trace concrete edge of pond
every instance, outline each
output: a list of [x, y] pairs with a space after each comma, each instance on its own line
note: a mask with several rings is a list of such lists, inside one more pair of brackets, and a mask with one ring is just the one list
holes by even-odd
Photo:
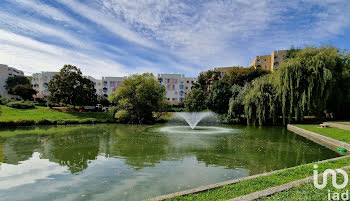
[[[269, 175], [283, 171], [296, 168], [300, 166], [294, 166], [296, 167], [292, 167], [273, 171], [259, 174], [241, 178], [227, 181], [209, 185], [203, 186], [196, 188], [178, 192], [173, 193], [165, 195], [163, 195], [148, 199], [145, 200], [148, 201], [158, 201], [167, 199], [171, 199], [176, 197], [199, 193], [204, 191], [211, 190], [222, 187], [222, 186], [227, 185], [234, 184], [243, 181]], [[345, 155], [347, 156], [342, 156], [325, 160], [321, 161], [317, 161], [316, 163], [323, 163], [331, 161], [333, 161], [345, 158], [350, 157], [350, 155]], [[314, 163], [316, 162], [311, 162], [313, 163], [303, 164], [304, 165], [309, 165]]]
[[345, 148], [349, 150], [350, 150], [350, 144], [337, 140], [321, 135], [314, 132], [309, 131], [295, 126], [290, 124], [288, 124], [287, 127], [287, 129], [306, 138], [310, 139], [310, 140], [327, 147], [333, 150], [337, 150], [337, 148]]
[[332, 127], [339, 128], [339, 129], [348, 130], [350, 131], [350, 123], [349, 125], [345, 125], [335, 122], [324, 122], [324, 124], [326, 124]]
[[[288, 190], [294, 187], [296, 187], [302, 184], [313, 181], [314, 180], [314, 176], [311, 176], [306, 178], [295, 181], [285, 184], [267, 189], [249, 194], [231, 199], [227, 201], [239, 201], [243, 200], [247, 201], [254, 200], [265, 197], [273, 195], [280, 192]], [[347, 167], [339, 168], [345, 170], [347, 169], [350, 169], [350, 166], [345, 166]], [[322, 178], [323, 174], [323, 173], [319, 174], [318, 173], [318, 178]], [[329, 174], [326, 175], [329, 176]]]

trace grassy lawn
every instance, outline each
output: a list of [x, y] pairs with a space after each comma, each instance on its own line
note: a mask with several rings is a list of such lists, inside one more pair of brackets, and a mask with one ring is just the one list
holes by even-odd
[[326, 128], [322, 128], [318, 125], [293, 125], [303, 129], [314, 132], [321, 135], [335, 139], [341, 141], [345, 142], [350, 144], [350, 131], [337, 128], [328, 127]]
[[[226, 185], [222, 187], [215, 189], [199, 193], [175, 198], [170, 200], [206, 200], [226, 200], [266, 189], [288, 183], [294, 181], [302, 179], [313, 175], [313, 163], [312, 164], [299, 166], [295, 168], [289, 169], [270, 175], [243, 181], [239, 182], [235, 184]], [[346, 166], [350, 164], [350, 158], [349, 157], [318, 164], [318, 171], [321, 172], [327, 169], [331, 169], [340, 168]], [[301, 199], [295, 199], [298, 200], [303, 200]]]
[[58, 120], [75, 120], [79, 121], [89, 119], [94, 119], [98, 122], [105, 122], [109, 121], [113, 119], [111, 114], [107, 112], [80, 112], [82, 113], [76, 112], [60, 112], [59, 110], [51, 109], [47, 107], [43, 107], [37, 106], [33, 109], [17, 109], [4, 106], [0, 106], [2, 113], [0, 116], [0, 122], [7, 122], [14, 121], [14, 122], [22, 120], [35, 120], [33, 121], [38, 122], [41, 120], [57, 121]]
[[[348, 190], [350, 191], [350, 185], [348, 185], [343, 189], [339, 190], [333, 187], [331, 180], [331, 177], [328, 177], [328, 179], [327, 186], [323, 189], [318, 189], [314, 186], [313, 182], [306, 183], [288, 190], [281, 192], [275, 194], [269, 197], [267, 197], [258, 200], [306, 200], [304, 201], [308, 200], [312, 201], [317, 200], [328, 200], [328, 190], [332, 191], [331, 195], [331, 199], [332, 197], [334, 192], [341, 193], [343, 193]], [[337, 184], [342, 184], [343, 182], [343, 177], [340, 177], [338, 173], [337, 182]], [[323, 183], [322, 182], [320, 178], [319, 179], [319, 184]], [[350, 174], [350, 170], [346, 170], [347, 173]]]

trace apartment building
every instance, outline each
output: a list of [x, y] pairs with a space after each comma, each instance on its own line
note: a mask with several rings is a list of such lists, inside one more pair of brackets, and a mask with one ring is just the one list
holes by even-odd
[[37, 94], [33, 97], [36, 98], [43, 98], [47, 97], [50, 93], [48, 89], [48, 85], [50, 81], [54, 75], [58, 74], [58, 72], [42, 72], [40, 73], [36, 73], [32, 75], [32, 80], [33, 90], [34, 88], [37, 92]]
[[158, 80], [159, 84], [165, 86], [166, 90], [166, 99], [174, 104], [178, 104], [184, 101], [184, 100], [187, 95], [191, 90], [192, 86], [197, 82], [197, 78], [191, 77], [185, 77], [184, 74], [158, 74]]
[[24, 72], [15, 68], [7, 66], [8, 65], [0, 64], [0, 93], [1, 97], [8, 98], [16, 98], [16, 96], [10, 95], [5, 88], [6, 82], [8, 78], [8, 77], [17, 76], [24, 76]]
[[284, 60], [285, 60], [287, 53], [288, 50], [276, 50], [278, 51], [273, 51], [270, 55], [256, 56], [250, 64], [250, 68], [252, 66], [257, 69], [259, 68], [271, 71], [277, 70], [278, 67], [280, 63]]
[[94, 82], [94, 86], [98, 95], [103, 95], [107, 97], [116, 92], [119, 87], [122, 86], [122, 82], [127, 78], [126, 76], [122, 77], [102, 77], [102, 79], [96, 79], [90, 76], [85, 77], [89, 79], [93, 82]]

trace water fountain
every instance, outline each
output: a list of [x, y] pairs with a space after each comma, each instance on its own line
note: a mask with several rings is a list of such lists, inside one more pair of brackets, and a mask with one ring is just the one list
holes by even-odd
[[[162, 127], [159, 131], [170, 133], [189, 133], [196, 134], [200, 133], [202, 134], [223, 133], [228, 133], [233, 131], [233, 129], [228, 129], [228, 128], [213, 126], [219, 122], [216, 114], [212, 112], [178, 112], [172, 117], [172, 121], [169, 122], [172, 123], [181, 123], [187, 122], [185, 123], [189, 125], [187, 126], [170, 126]], [[205, 121], [206, 126], [198, 126], [198, 125], [201, 121]]]

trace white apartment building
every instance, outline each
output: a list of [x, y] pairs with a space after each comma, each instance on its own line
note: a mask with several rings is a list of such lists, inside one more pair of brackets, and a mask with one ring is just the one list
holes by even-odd
[[122, 77], [102, 77], [102, 79], [96, 79], [90, 76], [86, 76], [86, 78], [90, 79], [93, 83], [94, 81], [94, 86], [96, 90], [97, 95], [103, 95], [106, 97], [110, 96], [111, 94], [116, 92], [119, 87], [122, 86], [122, 82], [127, 78], [126, 76]]
[[14, 98], [17, 96], [9, 95], [6, 89], [5, 88], [6, 82], [8, 78], [8, 77], [17, 76], [24, 76], [24, 75], [23, 71], [17, 69], [3, 64], [0, 64], [0, 93], [1, 97], [8, 98]]
[[191, 77], [185, 77], [184, 74], [158, 74], [158, 81], [160, 85], [164, 85], [166, 89], [166, 96], [167, 100], [175, 104], [179, 104], [179, 103], [183, 102], [188, 93], [190, 92], [193, 85], [197, 82], [197, 78]]
[[50, 81], [54, 75], [58, 74], [58, 72], [42, 72], [40, 73], [36, 73], [32, 75], [32, 80], [33, 90], [34, 88], [37, 92], [37, 94], [33, 97], [38, 98], [43, 98], [47, 97], [50, 93], [48, 90], [48, 85]]

